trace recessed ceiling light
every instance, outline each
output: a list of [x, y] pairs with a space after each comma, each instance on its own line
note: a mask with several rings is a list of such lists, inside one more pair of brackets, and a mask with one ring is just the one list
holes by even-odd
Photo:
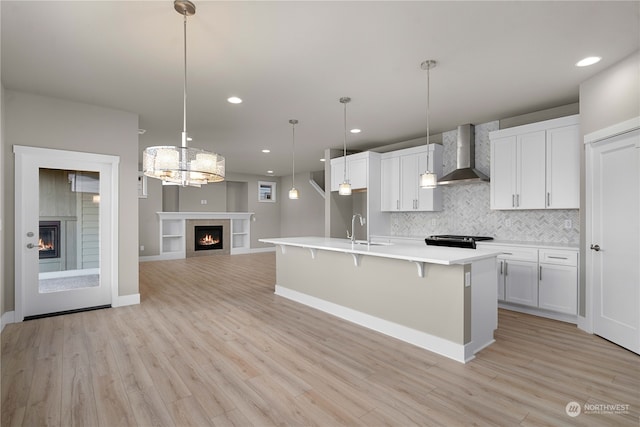
[[141, 135], [145, 134], [146, 133], [146, 129], [139, 128], [138, 130], [138, 134]]
[[263, 153], [268, 153], [272, 152], [268, 149], [264, 149], [260, 151]]
[[242, 103], [242, 99], [238, 97], [234, 96], [227, 98], [227, 100], [228, 102], [234, 104], [238, 104]]
[[321, 158], [320, 160], [321, 162], [325, 162], [326, 161], [325, 158]]
[[272, 174], [275, 172], [273, 170], [269, 170], [268, 169], [267, 174]]
[[187, 137], [187, 141], [193, 141], [193, 138], [191, 137]]
[[600, 57], [593, 56], [591, 57], [587, 57], [581, 60], [575, 64], [576, 66], [581, 67], [592, 65], [598, 62], [603, 58]]
[[355, 129], [351, 129], [350, 132], [354, 134], [360, 133], [361, 131], [361, 129], [353, 128]]

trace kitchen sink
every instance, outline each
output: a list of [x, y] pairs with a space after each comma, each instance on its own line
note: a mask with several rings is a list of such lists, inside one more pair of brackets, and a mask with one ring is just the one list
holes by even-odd
[[385, 242], [369, 242], [365, 240], [357, 240], [353, 243], [361, 245], [376, 246], [388, 246], [393, 245], [393, 243]]

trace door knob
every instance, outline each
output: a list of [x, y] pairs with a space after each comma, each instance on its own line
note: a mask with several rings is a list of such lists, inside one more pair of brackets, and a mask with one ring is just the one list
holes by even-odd
[[596, 244], [596, 245], [591, 244], [590, 249], [594, 250], [595, 251], [600, 251], [600, 246]]
[[32, 243], [29, 243], [25, 246], [29, 249], [32, 249], [36, 247], [36, 245]]

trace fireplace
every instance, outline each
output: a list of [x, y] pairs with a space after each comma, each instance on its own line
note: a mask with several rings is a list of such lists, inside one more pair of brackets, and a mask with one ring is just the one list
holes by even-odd
[[60, 221], [40, 221], [39, 226], [39, 259], [60, 258]]
[[194, 251], [215, 250], [223, 249], [223, 226], [219, 225], [204, 225], [200, 226], [196, 225], [194, 228]]

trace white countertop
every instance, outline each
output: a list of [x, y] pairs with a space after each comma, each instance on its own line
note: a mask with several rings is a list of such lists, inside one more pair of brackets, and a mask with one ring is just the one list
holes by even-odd
[[493, 240], [491, 241], [485, 241], [477, 242], [476, 245], [487, 246], [509, 246], [528, 247], [532, 247], [542, 249], [558, 249], [579, 250], [579, 243], [564, 243], [542, 242], [523, 241], [503, 240]]
[[477, 260], [498, 256], [501, 252], [488, 250], [455, 248], [436, 246], [425, 246], [394, 244], [385, 244], [381, 245], [352, 243], [349, 239], [345, 239], [318, 237], [295, 237], [291, 238], [269, 238], [259, 239], [260, 242], [269, 243], [276, 245], [291, 246], [313, 249], [389, 258], [394, 259], [445, 265], [467, 264]]

